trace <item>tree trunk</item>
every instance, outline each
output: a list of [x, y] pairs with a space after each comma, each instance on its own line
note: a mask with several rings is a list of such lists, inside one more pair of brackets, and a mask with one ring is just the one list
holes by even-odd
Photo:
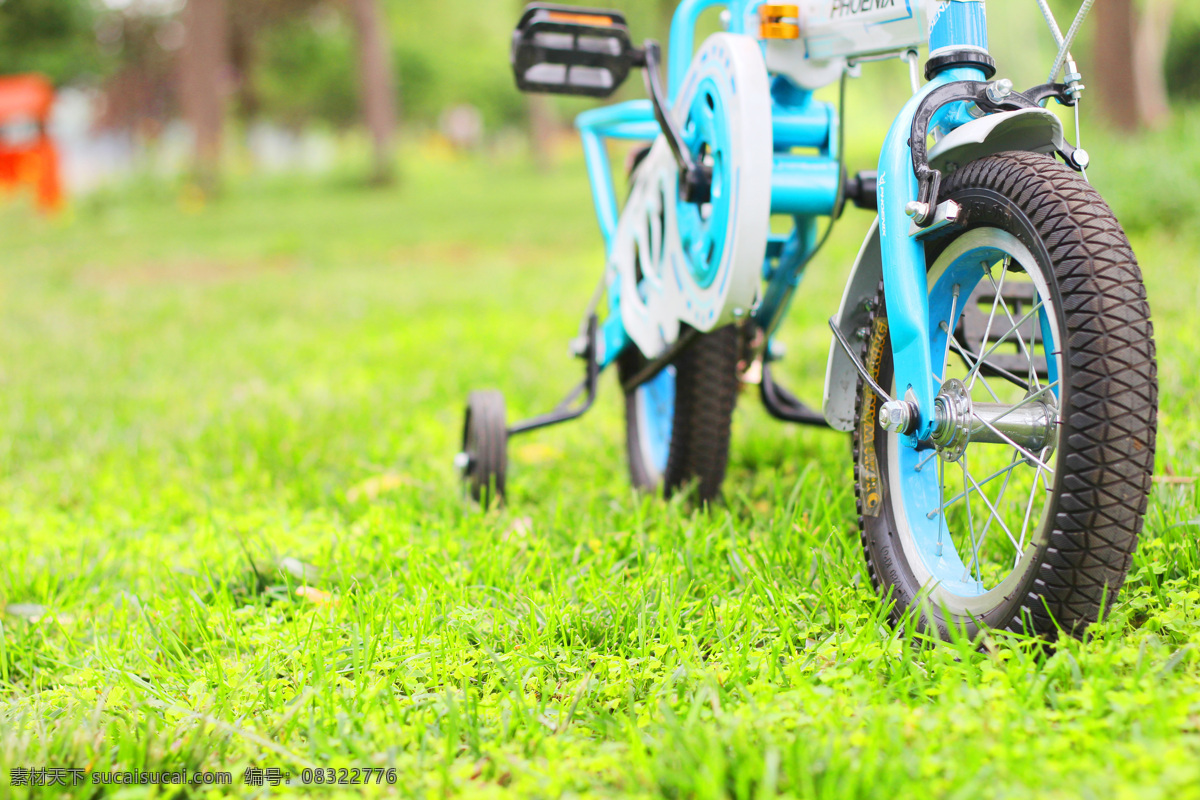
[[1092, 72], [1095, 77], [1096, 95], [1105, 118], [1116, 128], [1126, 131], [1133, 131], [1140, 125], [1136, 96], [1134, 45], [1136, 25], [1134, 0], [1103, 0], [1094, 7], [1096, 30]]
[[1135, 96], [1138, 104], [1139, 118], [1143, 126], [1158, 127], [1165, 122], [1170, 112], [1163, 66], [1170, 33], [1170, 25], [1175, 9], [1175, 0], [1153, 0], [1142, 14], [1134, 43], [1135, 83]]
[[554, 162], [554, 141], [558, 123], [554, 107], [549, 97], [542, 95], [528, 95], [529, 120], [534, 160], [539, 171], [548, 172], [552, 170]]
[[195, 141], [194, 164], [197, 180], [204, 193], [214, 193], [218, 184], [229, 77], [229, 30], [226, 0], [188, 0], [183, 11], [186, 38], [180, 57], [180, 75], [181, 103], [184, 115], [192, 129]]
[[1121, 130], [1131, 132], [1143, 127], [1160, 125], [1170, 113], [1165, 83], [1164, 60], [1176, 0], [1150, 0], [1142, 14], [1137, 13], [1135, 0], [1104, 0], [1096, 4], [1094, 11], [1097, 28], [1092, 73], [1095, 77], [1094, 86], [1104, 115], [1111, 124]]
[[395, 87], [382, 11], [378, 0], [349, 0], [350, 11], [358, 42], [358, 63], [363, 114], [372, 139], [374, 154], [372, 182], [383, 185], [393, 180], [393, 142], [397, 122]]

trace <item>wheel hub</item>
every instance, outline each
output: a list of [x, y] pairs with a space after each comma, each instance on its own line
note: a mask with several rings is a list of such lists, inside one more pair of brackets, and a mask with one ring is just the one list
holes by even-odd
[[980, 443], [1012, 445], [1037, 453], [1054, 444], [1057, 434], [1057, 416], [1055, 407], [1043, 398], [1054, 396], [1041, 390], [1014, 405], [972, 402], [967, 386], [955, 378], [944, 383], [941, 391], [935, 399], [935, 427], [931, 440], [944, 460], [955, 461], [960, 459], [970, 443]]
[[943, 459], [952, 462], [962, 457], [970, 440], [973, 429], [972, 408], [971, 398], [964, 384], [956, 379], [950, 379], [944, 383], [941, 391], [935, 399], [935, 428], [932, 439]]

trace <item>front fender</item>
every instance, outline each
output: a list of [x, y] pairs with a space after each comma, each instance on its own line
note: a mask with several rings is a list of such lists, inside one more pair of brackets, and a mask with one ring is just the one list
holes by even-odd
[[930, 165], [944, 173], [951, 173], [967, 163], [1001, 152], [1010, 151], [1025, 151], [1043, 153], [1052, 153], [1063, 149], [1065, 145], [1062, 123], [1056, 115], [1045, 109], [1024, 109], [994, 114], [969, 122], [941, 138], [929, 153]]
[[[990, 115], [963, 125], [941, 139], [930, 153], [930, 165], [947, 173], [955, 171], [965, 164], [996, 153], [1014, 150], [1049, 153], [1061, 148], [1064, 142], [1062, 124], [1054, 114], [1044, 109], [1026, 109]], [[867, 304], [874, 299], [883, 276], [883, 262], [879, 227], [877, 221], [868, 233], [846, 286], [841, 305], [833, 321], [848, 341], [857, 343], [869, 316]], [[836, 342], [832, 340], [828, 362], [823, 407], [825, 418], [832, 428], [846, 432], [853, 431], [855, 398], [858, 386], [858, 375], [851, 360]]]
[[[834, 321], [842, 335], [851, 343], [861, 343], [860, 331], [865, 330], [870, 317], [869, 303], [876, 297], [882, 277], [882, 260], [878, 220], [872, 225], [862, 246], [846, 286], [841, 305]], [[834, 339], [830, 347], [823, 403], [823, 412], [828, 424], [835, 430], [850, 432], [854, 427], [855, 399], [859, 378], [853, 362]]]

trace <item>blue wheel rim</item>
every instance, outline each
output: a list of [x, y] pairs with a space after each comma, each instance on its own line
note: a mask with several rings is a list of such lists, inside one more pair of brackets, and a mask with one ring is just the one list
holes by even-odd
[[639, 440], [645, 465], [658, 477], [665, 473], [669, 457], [673, 427], [676, 386], [676, 369], [670, 366], [636, 390], [635, 401], [636, 420]]
[[[948, 499], [939, 483], [939, 469], [950, 464], [939, 464], [940, 458], [928, 445], [920, 446], [899, 436], [891, 438], [896, 469], [893, 486], [898, 485], [903, 507], [896, 509], [909, 534], [924, 568], [943, 593], [966, 599], [977, 598], [995, 589], [997, 581], [990, 581], [980, 574], [980, 555], [976, 547], [973, 557], [969, 545], [963, 553], [951, 534], [948, 507], [931, 517], [922, 510], [944, 508]], [[930, 349], [935, 367], [949, 376], [950, 368], [943, 365], [949, 331], [942, 329], [955, 307], [956, 324], [965, 304], [988, 275], [980, 267], [981, 263], [995, 263], [1012, 255], [997, 247], [979, 247], [965, 251], [949, 264], [929, 290]], [[1035, 316], [1027, 325], [1040, 329], [1040, 351], [1046, 356], [1047, 382], [1045, 390], [1060, 402], [1059, 372], [1054, 335], [1044, 291], [1035, 287], [1034, 302], [1040, 306]], [[970, 543], [974, 544], [976, 530], [972, 525]], [[1038, 478], [1034, 476], [1033, 492], [1038, 492]], [[1028, 347], [1030, 352], [1036, 353], [1031, 336]], [[959, 301], [954, 299], [954, 286], [959, 290]], [[1016, 563], [1022, 558], [1018, 547]], [[967, 544], [961, 536], [957, 541], [963, 545]]]

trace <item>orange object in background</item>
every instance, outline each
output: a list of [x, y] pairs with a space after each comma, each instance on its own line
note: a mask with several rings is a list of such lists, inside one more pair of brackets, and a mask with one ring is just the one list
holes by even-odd
[[38, 207], [45, 212], [57, 211], [64, 203], [57, 149], [47, 130], [49, 119], [55, 96], [53, 85], [41, 75], [0, 76], [0, 192], [10, 194], [24, 187], [32, 187]]

